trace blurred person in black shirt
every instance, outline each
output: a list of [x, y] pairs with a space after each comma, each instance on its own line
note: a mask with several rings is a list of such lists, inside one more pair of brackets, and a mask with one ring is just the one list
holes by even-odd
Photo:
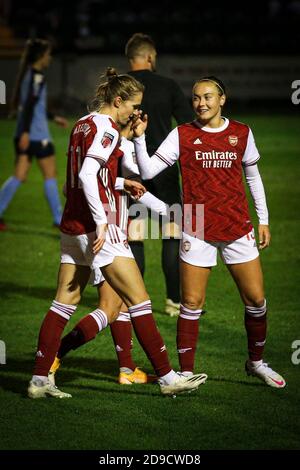
[[[147, 114], [149, 119], [146, 137], [148, 151], [151, 156], [171, 130], [173, 117], [179, 125], [193, 120], [193, 113], [188, 101], [177, 83], [172, 79], [156, 74], [156, 59], [157, 53], [154, 41], [150, 36], [142, 33], [135, 33], [128, 41], [125, 48], [125, 53], [130, 65], [130, 73], [145, 86], [145, 90], [142, 102], [141, 109]], [[165, 277], [167, 294], [165, 312], [172, 316], [178, 315], [180, 298], [179, 285], [179, 227], [172, 221], [163, 225], [162, 258], [162, 266]], [[147, 189], [169, 205], [176, 204], [181, 204], [181, 200], [178, 167], [174, 165], [164, 171], [152, 180], [147, 182]], [[139, 226], [135, 237], [134, 232], [134, 226], [130, 227], [131, 239], [130, 245], [142, 273], [144, 272], [144, 250], [143, 237]], [[136, 223], [141, 224], [139, 220], [133, 219], [132, 225]]]

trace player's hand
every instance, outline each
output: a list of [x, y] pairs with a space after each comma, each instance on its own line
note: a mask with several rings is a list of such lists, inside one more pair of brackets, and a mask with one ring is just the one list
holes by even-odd
[[23, 132], [20, 137], [19, 139], [18, 146], [20, 151], [26, 153], [26, 152], [28, 149], [30, 142], [29, 133], [27, 132]]
[[259, 245], [259, 249], [261, 250], [269, 246], [270, 244], [271, 236], [269, 228], [269, 225], [267, 225], [259, 224], [258, 227]]
[[137, 200], [147, 191], [145, 187], [140, 183], [136, 181], [127, 179], [125, 179], [124, 182], [124, 191], [125, 191], [131, 195], [135, 200]]
[[101, 224], [96, 226], [96, 238], [94, 242], [93, 243], [93, 253], [96, 254], [100, 251], [103, 246], [105, 242], [106, 236], [106, 232], [108, 228], [107, 224]]
[[143, 134], [144, 134], [147, 127], [148, 121], [148, 117], [146, 113], [143, 117], [144, 118], [138, 117], [132, 124], [132, 126], [134, 137], [139, 137]]
[[68, 127], [69, 123], [67, 119], [63, 117], [59, 116], [55, 116], [54, 118], [54, 122], [61, 127], [66, 128]]

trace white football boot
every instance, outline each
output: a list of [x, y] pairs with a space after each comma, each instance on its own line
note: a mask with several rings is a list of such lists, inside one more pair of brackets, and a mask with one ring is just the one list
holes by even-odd
[[35, 383], [32, 379], [29, 384], [28, 391], [28, 397], [33, 399], [42, 398], [46, 398], [47, 396], [57, 398], [71, 398], [72, 396], [73, 395], [60, 391], [56, 386], [52, 384], [48, 381], [44, 384], [40, 381], [35, 381]]
[[269, 367], [267, 363], [263, 363], [263, 361], [256, 365], [253, 365], [252, 361], [247, 360], [245, 364], [245, 369], [248, 376], [255, 376], [262, 380], [268, 385], [275, 388], [283, 388], [287, 385], [283, 377]]
[[184, 376], [177, 372], [177, 376], [174, 381], [170, 384], [165, 384], [162, 380], [158, 380], [160, 387], [161, 392], [163, 395], [170, 396], [195, 390], [202, 384], [204, 384], [207, 378], [207, 374], [193, 374], [188, 376]]

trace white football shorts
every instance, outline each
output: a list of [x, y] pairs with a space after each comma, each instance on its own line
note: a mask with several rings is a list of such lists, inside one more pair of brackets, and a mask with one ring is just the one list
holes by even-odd
[[94, 268], [91, 272], [89, 280], [89, 285], [94, 286], [94, 287], [104, 282], [105, 280], [105, 278], [100, 268]]
[[254, 229], [251, 232], [240, 238], [231, 242], [208, 242], [189, 235], [183, 232], [183, 233], [180, 245], [180, 259], [185, 262], [192, 265], [202, 267], [211, 267], [217, 265], [217, 253], [219, 252], [222, 259], [225, 264], [236, 264], [251, 261], [259, 256], [259, 252], [256, 243]]
[[106, 266], [112, 263], [115, 257], [119, 256], [121, 257], [134, 258], [126, 236], [118, 226], [109, 224], [106, 236], [106, 240], [100, 251], [95, 255], [92, 250], [94, 239], [95, 241], [95, 232], [79, 235], [70, 235], [61, 233], [61, 263], [65, 263], [88, 266], [93, 270]]

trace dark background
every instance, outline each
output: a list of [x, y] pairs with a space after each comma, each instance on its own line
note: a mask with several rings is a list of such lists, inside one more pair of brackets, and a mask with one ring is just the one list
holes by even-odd
[[[197, 0], [188, 0], [175, 7], [175, 1], [163, 0], [143, 3], [139, 0], [121, 1], [102, 0], [44, 1], [0, 0], [0, 79], [6, 83], [8, 103], [16, 76], [20, 56], [27, 38], [38, 37], [50, 39], [53, 45], [54, 61], [49, 70], [49, 96], [55, 108], [59, 107], [67, 113], [85, 113], [87, 97], [92, 95], [103, 66], [114, 65], [119, 72], [126, 72], [128, 68], [124, 53], [125, 43], [134, 32], [143, 32], [151, 35], [155, 41], [158, 52], [158, 72], [171, 77], [178, 81], [189, 100], [193, 80], [200, 76], [214, 74], [225, 80], [230, 97], [229, 106], [236, 110], [298, 113], [298, 107], [291, 104], [291, 83], [300, 78], [299, 46], [300, 42], [300, 0], [274, 0], [243, 2], [239, 4], [234, 1], [212, 2]], [[76, 76], [86, 70], [90, 77], [83, 77], [80, 82], [76, 81]], [[6, 106], [0, 106], [0, 115], [4, 116], [7, 111]], [[247, 86], [249, 82], [259, 93], [254, 92]], [[83, 97], [83, 88], [88, 91]]]
[[298, 54], [300, 39], [300, 0], [277, 0], [242, 2], [238, 5], [235, 1], [213, 2], [197, 0], [189, 0], [176, 7], [174, 1], [164, 0], [149, 2], [141, 4], [140, 0], [121, 1], [101, 0], [75, 0], [71, 2], [58, 0], [47, 2], [40, 0], [25, 1], [19, 0], [0, 0], [2, 23], [12, 30], [14, 38], [25, 38], [34, 36], [50, 38], [55, 42], [57, 50], [80, 53], [89, 52], [119, 53], [123, 51], [125, 42], [132, 33], [142, 31], [153, 36], [161, 53], [192, 54], [205, 52], [212, 54], [277, 54], [281, 53]]

